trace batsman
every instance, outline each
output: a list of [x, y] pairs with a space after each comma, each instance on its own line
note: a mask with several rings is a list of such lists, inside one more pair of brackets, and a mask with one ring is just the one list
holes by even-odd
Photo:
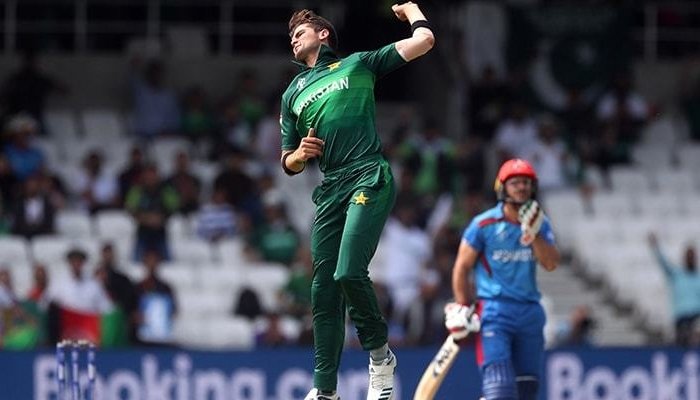
[[[476, 356], [482, 375], [482, 395], [485, 400], [535, 400], [537, 396], [544, 352], [544, 328], [546, 317], [540, 302], [541, 297], [536, 282], [536, 266], [538, 262], [547, 272], [555, 270], [559, 261], [559, 255], [549, 221], [535, 198], [537, 187], [537, 176], [533, 167], [524, 159], [510, 159], [500, 167], [495, 183], [498, 202], [496, 206], [476, 216], [464, 231], [454, 266], [452, 280], [455, 302], [445, 306], [446, 326], [456, 340], [467, 335], [472, 328], [473, 312], [481, 318], [481, 329], [476, 338]], [[477, 300], [470, 297], [470, 282], [474, 282]]]
[[317, 208], [311, 235], [313, 265], [312, 298], [314, 345], [314, 386], [305, 400], [337, 400], [337, 377], [344, 340], [344, 325], [346, 310], [355, 325], [362, 348], [370, 352], [368, 400], [389, 400], [395, 397], [393, 378], [397, 362], [387, 343], [387, 325], [380, 311], [368, 272], [368, 265], [375, 252], [381, 232], [395, 199], [394, 179], [388, 162], [382, 157], [380, 140], [375, 129], [375, 109], [374, 86], [377, 79], [430, 51], [435, 40], [430, 26], [418, 5], [408, 2], [391, 7], [397, 18], [410, 24], [411, 36], [373, 51], [357, 52], [341, 59], [335, 52], [337, 37], [334, 27], [329, 21], [308, 10], [302, 10], [293, 14], [289, 23], [292, 52], [301, 70], [283, 94], [281, 107], [282, 167], [289, 176], [304, 171], [307, 160], [317, 158], [324, 178], [311, 197]]

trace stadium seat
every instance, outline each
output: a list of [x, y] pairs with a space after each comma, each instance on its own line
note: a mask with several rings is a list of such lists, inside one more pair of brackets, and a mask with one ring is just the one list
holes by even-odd
[[84, 211], [64, 210], [60, 210], [56, 215], [55, 223], [57, 232], [65, 237], [74, 239], [87, 238], [92, 238], [92, 224], [89, 215]]
[[203, 317], [220, 318], [228, 315], [232, 315], [233, 306], [234, 304], [233, 291], [228, 292], [214, 291], [204, 291], [198, 288], [177, 287], [175, 291], [179, 313], [184, 317], [192, 318]]
[[700, 168], [700, 144], [684, 143], [678, 150], [678, 157], [681, 167], [685, 169], [693, 172], [697, 172]]
[[679, 194], [669, 191], [668, 191], [642, 196], [636, 203], [641, 215], [650, 218], [659, 220], [667, 217], [680, 216], [685, 214], [685, 206], [683, 200], [677, 195]]
[[192, 227], [189, 218], [178, 214], [176, 214], [169, 217], [166, 223], [166, 229], [168, 240], [172, 241], [177, 240], [181, 240], [189, 238], [192, 236]]
[[676, 196], [682, 194], [697, 193], [697, 183], [694, 179], [691, 170], [685, 169], [674, 170], [662, 169], [657, 169], [653, 173], [654, 186], [658, 192]]
[[214, 318], [209, 320], [207, 326], [209, 335], [207, 345], [212, 348], [219, 349], [226, 349], [249, 350], [255, 347], [255, 334], [253, 324], [246, 319], [241, 317], [232, 316], [223, 318]]
[[95, 227], [97, 235], [100, 239], [106, 240], [117, 239], [127, 237], [133, 237], [136, 231], [136, 224], [133, 218], [128, 212], [119, 210], [104, 210], [95, 214]]
[[654, 171], [658, 169], [666, 169], [671, 168], [672, 162], [672, 148], [665, 146], [659, 146], [658, 144], [650, 143], [645, 143], [635, 146], [632, 150], [632, 159], [635, 164], [646, 171]]
[[279, 291], [285, 286], [289, 279], [290, 273], [289, 269], [283, 265], [271, 263], [256, 263], [251, 265], [246, 270], [246, 285], [252, 288], [260, 297], [261, 304], [265, 310], [274, 310], [278, 309], [278, 301]]
[[91, 267], [99, 258], [99, 242], [93, 238], [70, 239], [64, 236], [56, 235], [40, 235], [33, 238], [31, 242], [31, 251], [33, 260], [49, 265], [65, 262], [68, 251], [74, 248], [78, 248], [84, 251], [87, 255], [87, 259], [86, 263]]
[[5, 265], [12, 267], [16, 265], [25, 265], [29, 263], [30, 259], [29, 248], [27, 240], [24, 237], [11, 235], [12, 236], [6, 236], [0, 237], [0, 266]]
[[636, 203], [633, 196], [628, 193], [614, 192], [603, 192], [595, 194], [591, 199], [593, 212], [594, 212], [595, 216], [605, 218], [619, 218], [628, 216], [636, 213]]
[[80, 137], [78, 125], [74, 113], [69, 110], [47, 110], [44, 114], [43, 118], [49, 137], [59, 142], [65, 140], [74, 140]]
[[110, 109], [99, 109], [87, 109], [83, 110], [80, 116], [83, 127], [84, 135], [87, 138], [118, 139], [126, 136], [125, 133], [124, 121], [118, 111]]
[[160, 277], [166, 282], [173, 286], [176, 290], [199, 289], [198, 273], [194, 267], [188, 264], [176, 263], [164, 263], [158, 270]]
[[612, 189], [617, 192], [624, 193], [633, 193], [631, 194], [645, 193], [650, 191], [650, 179], [646, 172], [638, 168], [630, 167], [620, 167], [612, 167], [609, 172]]
[[216, 244], [214, 249], [215, 257], [222, 266], [232, 268], [237, 268], [246, 265], [247, 259], [244, 250], [245, 244], [243, 238], [231, 238], [222, 240]]
[[49, 169], [53, 169], [60, 165], [63, 161], [64, 156], [62, 147], [59, 141], [43, 137], [34, 139], [33, 144], [38, 147], [44, 156], [44, 161]]
[[211, 245], [207, 242], [199, 239], [189, 238], [174, 238], [170, 240], [170, 248], [174, 260], [179, 262], [191, 264], [195, 266], [211, 263], [213, 259]]
[[166, 177], [170, 175], [173, 171], [176, 154], [180, 151], [190, 152], [188, 150], [190, 145], [187, 140], [178, 138], [156, 138], [150, 147], [150, 155], [157, 166], [161, 176]]

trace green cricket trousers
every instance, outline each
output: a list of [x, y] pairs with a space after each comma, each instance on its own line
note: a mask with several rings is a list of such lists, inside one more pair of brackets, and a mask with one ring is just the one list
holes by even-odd
[[314, 269], [312, 287], [312, 299], [314, 342], [314, 387], [323, 390], [336, 390], [337, 376], [344, 342], [346, 309], [357, 330], [360, 341], [364, 350], [376, 349], [387, 343], [387, 324], [380, 311], [372, 283], [368, 274], [368, 265], [375, 252], [383, 227], [395, 201], [396, 191], [389, 163], [380, 155], [373, 155], [326, 172], [321, 185], [314, 190], [313, 200], [316, 205], [316, 213], [311, 236], [311, 246]]

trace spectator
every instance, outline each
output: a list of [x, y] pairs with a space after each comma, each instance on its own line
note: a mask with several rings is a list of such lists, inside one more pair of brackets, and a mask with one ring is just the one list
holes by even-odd
[[510, 106], [510, 114], [508, 118], [500, 123], [497, 129], [493, 144], [494, 142], [498, 156], [498, 160], [499, 164], [505, 160], [512, 158], [521, 158], [528, 153], [528, 145], [536, 140], [537, 134], [537, 126], [535, 122], [532, 118], [528, 106], [521, 100], [514, 100]]
[[288, 265], [293, 261], [300, 245], [301, 237], [291, 224], [283, 204], [280, 192], [272, 191], [265, 196], [264, 203], [264, 219], [261, 224], [254, 225], [253, 231], [248, 240], [248, 244], [253, 251], [257, 253], [258, 257], [266, 261], [277, 262]]
[[155, 250], [161, 258], [166, 260], [170, 258], [166, 232], [166, 223], [169, 216], [178, 209], [179, 203], [178, 195], [171, 187], [163, 185], [159, 178], [157, 167], [152, 164], [147, 164], [142, 171], [139, 185], [132, 187], [127, 196], [125, 205], [127, 210], [134, 216], [137, 224], [137, 233], [134, 257], [137, 261], [141, 260], [146, 250]]
[[85, 266], [87, 259], [87, 254], [78, 248], [74, 248], [68, 251], [66, 257], [70, 270], [70, 274], [66, 275], [61, 275], [59, 279], [53, 280], [49, 288], [49, 299], [57, 304], [61, 307], [84, 313], [99, 314], [109, 312], [113, 309], [114, 304], [110, 299], [105, 289], [95, 277], [85, 270]]
[[148, 250], [144, 253], [143, 262], [146, 272], [145, 277], [136, 287], [139, 300], [139, 305], [137, 334], [138, 342], [142, 344], [153, 345], [167, 345], [171, 343], [172, 337], [172, 327], [173, 319], [177, 312], [177, 304], [175, 300], [175, 293], [169, 284], [163, 281], [160, 277], [158, 271], [162, 259], [156, 250]]
[[129, 161], [125, 169], [121, 171], [118, 177], [119, 195], [120, 204], [123, 204], [130, 189], [138, 184], [143, 169], [145, 165], [144, 156], [143, 152], [140, 147], [134, 146], [131, 150], [129, 157]]
[[41, 150], [30, 143], [38, 130], [38, 123], [34, 118], [26, 114], [17, 114], [8, 122], [7, 131], [10, 136], [10, 142], [3, 151], [8, 160], [12, 170], [16, 177], [22, 181], [35, 174], [41, 170], [45, 163], [44, 156]]
[[415, 193], [431, 198], [453, 189], [455, 147], [451, 140], [445, 136], [438, 126], [436, 121], [428, 119], [420, 135], [408, 139], [399, 151], [405, 168], [413, 168], [415, 175], [414, 188]]
[[[146, 66], [142, 76], [138, 75], [140, 71], [135, 71], [132, 80], [132, 88], [134, 112], [134, 127], [136, 135], [142, 139], [151, 140], [157, 136], [174, 134], [178, 132], [180, 121], [180, 112], [177, 98], [174, 92], [165, 86], [164, 77], [164, 66], [160, 61], [152, 60]], [[134, 60], [133, 64], [138, 68], [139, 60]]]
[[292, 267], [292, 271], [288, 280], [280, 294], [280, 303], [283, 307], [284, 313], [300, 319], [311, 312], [311, 287], [313, 275], [313, 265], [310, 250], [304, 246], [300, 246], [295, 260]]
[[210, 202], [201, 207], [197, 215], [196, 224], [197, 235], [204, 240], [211, 242], [216, 242], [223, 238], [236, 236], [237, 230], [237, 217], [235, 212], [231, 205], [226, 202], [226, 194], [223, 189], [219, 188], [214, 190], [212, 197]]
[[77, 192], [80, 196], [81, 202], [81, 206], [93, 213], [105, 209], [113, 208], [117, 206], [119, 197], [118, 184], [115, 176], [110, 172], [103, 168], [103, 159], [101, 153], [97, 150], [91, 150], [83, 161], [82, 165], [83, 169], [77, 175], [74, 182]]
[[221, 127], [221, 138], [225, 141], [217, 145], [215, 151], [218, 151], [215, 156], [221, 156], [221, 150], [236, 148], [242, 149], [247, 148], [250, 144], [252, 139], [252, 128], [242, 115], [240, 107], [240, 103], [238, 99], [234, 97], [226, 100], [223, 105]]
[[138, 295], [135, 286], [129, 278], [118, 269], [114, 248], [111, 243], [107, 243], [102, 246], [101, 253], [101, 258], [98, 263], [98, 270], [104, 274], [105, 288], [107, 293], [116, 306], [123, 312], [127, 322], [127, 330], [132, 341], [135, 340], [135, 323], [137, 318], [138, 302]]
[[283, 329], [281, 315], [275, 312], [271, 312], [266, 315], [265, 320], [260, 323], [256, 329], [255, 338], [256, 347], [261, 348], [273, 348], [286, 346], [290, 345], [296, 341], [296, 338], [289, 337], [289, 335], [285, 333]]
[[193, 175], [190, 169], [190, 162], [189, 157], [185, 151], [178, 151], [174, 160], [174, 172], [165, 182], [166, 187], [172, 188], [179, 195], [179, 206], [177, 211], [183, 214], [189, 214], [195, 211], [199, 208], [199, 200], [201, 189], [201, 183], [199, 179]]
[[237, 94], [240, 100], [239, 101], [241, 113], [248, 125], [254, 130], [260, 120], [263, 116], [265, 111], [265, 105], [259, 89], [259, 80], [255, 71], [249, 69], [241, 72], [238, 77], [237, 88]]
[[490, 65], [483, 67], [479, 80], [475, 81], [470, 87], [469, 106], [470, 137], [476, 136], [487, 142], [491, 141], [499, 121], [504, 117], [506, 105], [507, 89], [505, 85], [499, 81], [495, 69]]
[[568, 177], [567, 170], [570, 157], [567, 151], [565, 143], [559, 137], [559, 126], [551, 115], [545, 114], [540, 117], [538, 121], [538, 137], [528, 148], [528, 153], [524, 156], [533, 166], [538, 173], [538, 191], [544, 192], [560, 190], [568, 186]]
[[8, 159], [4, 154], [0, 153], [0, 204], [2, 204], [2, 208], [7, 213], [14, 208], [14, 203], [17, 192], [20, 188], [19, 182], [12, 169]]
[[207, 141], [215, 136], [216, 123], [207, 103], [206, 95], [203, 89], [199, 85], [188, 89], [185, 94], [183, 100], [183, 108], [181, 124], [181, 130], [187, 139], [197, 148], [203, 141]]
[[32, 279], [33, 277], [32, 285], [27, 296], [27, 300], [37, 305], [41, 309], [46, 309], [49, 301], [48, 297], [49, 279], [46, 267], [40, 263], [35, 263], [32, 268]]
[[239, 150], [233, 150], [227, 154], [224, 169], [216, 176], [213, 186], [215, 190], [220, 189], [226, 192], [227, 200], [234, 208], [239, 213], [245, 216], [252, 221], [258, 221], [260, 213], [260, 201], [258, 197], [258, 189], [256, 183], [248, 173], [244, 170], [245, 156], [243, 152]]
[[279, 153], [281, 146], [281, 137], [280, 132], [281, 128], [279, 123], [280, 107], [280, 100], [276, 97], [268, 102], [267, 111], [263, 117], [258, 123], [255, 136], [255, 151], [259, 159], [266, 165], [274, 165], [274, 163], [279, 161]]
[[427, 274], [426, 266], [432, 255], [432, 245], [430, 237], [424, 230], [417, 226], [417, 217], [413, 204], [412, 198], [398, 198], [394, 210], [386, 224], [382, 239], [386, 263], [381, 281], [386, 285], [392, 301], [394, 320], [403, 323], [409, 319], [409, 311], [416, 301], [420, 299], [422, 287], [427, 284], [436, 283], [437, 276]]
[[34, 176], [27, 179], [24, 183], [23, 188], [23, 192], [17, 200], [13, 214], [12, 232], [30, 239], [37, 235], [54, 233], [54, 225], [55, 209], [46, 193], [42, 191], [38, 177]]
[[24, 350], [34, 348], [37, 344], [39, 340], [40, 334], [37, 322], [30, 314], [26, 312], [14, 290], [11, 273], [8, 267], [4, 266], [0, 270], [0, 347], [5, 349], [20, 350]]
[[670, 263], [661, 250], [656, 235], [652, 232], [648, 238], [649, 243], [658, 263], [665, 275], [669, 286], [672, 303], [676, 337], [675, 341], [678, 346], [697, 346], [699, 343], [693, 332], [695, 322], [700, 318], [700, 275], [697, 270], [696, 250], [693, 245], [686, 246], [683, 267], [675, 266]]
[[569, 321], [565, 321], [559, 328], [556, 341], [558, 346], [580, 346], [589, 347], [593, 345], [592, 337], [592, 333], [595, 328], [595, 321], [591, 314], [590, 308], [585, 305], [578, 305], [572, 312]]
[[28, 114], [37, 121], [41, 121], [43, 114], [46, 102], [50, 94], [54, 92], [61, 93], [66, 93], [67, 89], [64, 84], [55, 79], [50, 77], [42, 72], [39, 65], [36, 53], [33, 51], [28, 51], [23, 54], [23, 59], [21, 67], [16, 72], [12, 73], [2, 86], [0, 103], [4, 104], [6, 110], [10, 115], [24, 112]]
[[649, 116], [649, 106], [644, 98], [639, 94], [632, 90], [631, 72], [626, 70], [618, 72], [614, 79], [612, 87], [600, 100], [597, 105], [596, 115], [599, 121], [605, 124], [611, 124], [615, 129], [618, 137], [621, 142], [627, 145], [632, 145], [638, 141], [640, 127], [645, 123]]

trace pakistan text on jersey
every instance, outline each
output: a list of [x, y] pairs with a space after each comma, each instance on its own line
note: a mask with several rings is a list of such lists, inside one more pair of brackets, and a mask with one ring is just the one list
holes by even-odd
[[309, 97], [302, 101], [295, 111], [297, 115], [300, 115], [303, 110], [310, 104], [326, 94], [333, 91], [341, 90], [349, 88], [349, 77], [343, 77], [332, 82], [318, 89], [311, 93]]
[[507, 262], [526, 262], [534, 260], [533, 254], [530, 248], [525, 249], [511, 250], [499, 249], [493, 251], [492, 258], [494, 261], [506, 263]]

